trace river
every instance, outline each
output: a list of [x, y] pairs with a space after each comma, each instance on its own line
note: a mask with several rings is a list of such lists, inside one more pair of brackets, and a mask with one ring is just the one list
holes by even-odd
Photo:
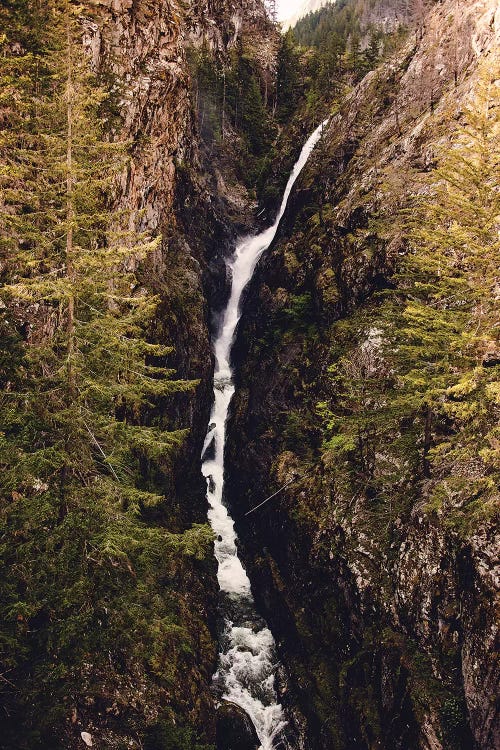
[[202, 454], [202, 472], [207, 482], [208, 518], [216, 537], [215, 553], [218, 564], [218, 580], [221, 591], [221, 615], [224, 621], [217, 671], [214, 678], [224, 699], [235, 703], [246, 711], [254, 725], [261, 744], [261, 750], [277, 750], [284, 743], [283, 733], [286, 723], [284, 711], [278, 701], [275, 685], [277, 662], [273, 635], [255, 609], [249, 579], [238, 555], [237, 540], [234, 523], [224, 502], [224, 454], [226, 421], [230, 404], [234, 391], [230, 358], [237, 325], [241, 314], [240, 303], [243, 291], [251, 279], [259, 259], [274, 239], [294, 184], [315, 146], [321, 137], [326, 120], [314, 132], [305, 143], [289, 178], [277, 217], [273, 225], [257, 235], [243, 238], [237, 243], [234, 254], [227, 262], [231, 275], [231, 291], [214, 344], [215, 359], [214, 386], [214, 402]]

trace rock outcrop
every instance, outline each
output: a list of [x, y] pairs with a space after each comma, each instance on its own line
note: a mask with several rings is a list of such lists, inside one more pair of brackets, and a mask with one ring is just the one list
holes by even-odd
[[[324, 460], [318, 414], [326, 398], [332, 398], [331, 369], [349, 351], [350, 378], [364, 378], [381, 366], [379, 334], [373, 293], [389, 289], [405, 242], [395, 217], [419, 186], [414, 174], [432, 170], [438, 145], [446, 145], [466, 103], [473, 98], [481, 66], [497, 67], [500, 15], [496, 2], [473, 1], [459, 4], [447, 1], [429, 6], [421, 23], [392, 61], [365, 76], [330, 123], [328, 133], [292, 196], [278, 239], [259, 269], [248, 297], [236, 352], [239, 378], [229, 433], [229, 496], [260, 604], [274, 632], [298, 702], [308, 721], [308, 746], [316, 748], [480, 748], [484, 750], [499, 746], [498, 713], [491, 700], [499, 671], [488, 657], [497, 638], [495, 600], [498, 589], [494, 523], [487, 513], [464, 536], [445, 518], [428, 510], [429, 486], [415, 474], [402, 494], [402, 507], [393, 515], [378, 496], [384, 492], [383, 475], [359, 492], [340, 468]], [[302, 475], [264, 508], [245, 519], [242, 514], [296, 474]], [[351, 326], [331, 328], [337, 320], [352, 321]], [[473, 478], [473, 466], [456, 468]], [[375, 465], [391, 456], [374, 455]]]
[[242, 708], [230, 702], [224, 701], [217, 711], [217, 720], [216, 743], [217, 750], [258, 750], [260, 743], [253, 725], [249, 717]]

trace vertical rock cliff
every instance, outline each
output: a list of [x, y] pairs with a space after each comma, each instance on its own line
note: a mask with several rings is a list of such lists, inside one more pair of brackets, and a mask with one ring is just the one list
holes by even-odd
[[[400, 270], [408, 249], [408, 218], [417, 197], [430, 190], [442, 154], [460, 148], [460, 132], [471, 126], [470, 109], [486, 119], [491, 153], [497, 154], [499, 13], [495, 2], [444, 2], [421, 6], [406, 41], [391, 60], [367, 75], [341, 106], [291, 199], [279, 236], [261, 266], [248, 295], [237, 345], [238, 386], [229, 431], [229, 497], [261, 607], [268, 618], [291, 676], [292, 694], [308, 720], [304, 748], [359, 748], [495, 748], [499, 743], [498, 713], [495, 704], [497, 669], [490, 657], [496, 644], [497, 544], [495, 519], [498, 507], [495, 463], [483, 451], [492, 439], [498, 406], [488, 400], [488, 418], [473, 430], [455, 406], [439, 416], [397, 400], [399, 351], [416, 357], [415, 319], [398, 317], [413, 289], [412, 271]], [[487, 347], [496, 351], [494, 343], [478, 345], [470, 370], [489, 379]], [[402, 4], [388, 2], [365, 9], [372, 23], [393, 16]], [[248, 516], [244, 514], [277, 490], [279, 494]], [[443, 392], [442, 400], [464, 399], [457, 391]], [[498, 259], [494, 246], [483, 246], [485, 256]], [[396, 334], [410, 320], [406, 340]], [[493, 283], [486, 298], [498, 301]], [[457, 440], [461, 451], [446, 454]], [[491, 171], [486, 183], [495, 190]]]
[[[2, 82], [20, 98], [1, 100], [2, 224], [14, 253], [9, 257], [2, 244], [2, 282], [17, 280], [17, 256], [38, 246], [8, 223], [18, 209], [5, 181], [24, 159], [20, 149], [13, 158], [5, 148], [19, 101], [36, 111], [38, 90], [28, 99], [30, 79], [11, 75], [22, 66], [57, 64], [62, 70], [40, 95], [59, 121], [53, 100], [64, 74], [68, 81], [62, 97], [70, 122], [73, 73], [85, 87], [88, 81], [79, 58], [88, 63], [97, 97], [102, 97], [98, 124], [107, 142], [120, 144], [122, 166], [107, 197], [120, 227], [125, 216], [130, 235], [161, 238], [145, 259], [131, 253], [125, 262], [116, 262], [116, 285], [121, 275], [135, 274], [129, 295], [154, 294], [158, 309], [141, 329], [145, 373], [158, 366], [156, 353], [162, 352], [162, 370], [178, 384], [139, 406], [115, 396], [110, 410], [123, 428], [154, 437], [149, 447], [136, 443], [133, 458], [108, 457], [105, 437], [94, 432], [92, 413], [87, 418], [88, 470], [46, 470], [46, 463], [32, 470], [35, 479], [8, 479], [1, 507], [2, 558], [10, 572], [1, 589], [5, 676], [1, 688], [3, 730], [0, 745], [5, 748], [68, 747], [202, 748], [215, 741], [215, 709], [210, 687], [216, 656], [215, 619], [217, 588], [210, 530], [205, 526], [207, 506], [199, 458], [211, 401], [210, 304], [226, 292], [224, 259], [235, 231], [227, 216], [244, 225], [253, 207], [247, 191], [226, 168], [220, 142], [208, 153], [199, 136], [191, 56], [200, 48], [213, 66], [246, 55], [264, 88], [272, 80], [277, 33], [260, 1], [183, 3], [122, 0], [82, 3], [49, 3], [47, 8], [21, 0], [2, 7]], [[45, 344], [58, 355], [57, 332], [71, 331], [64, 299], [58, 306], [50, 297], [39, 304], [2, 303], [2, 319], [16, 358]], [[40, 385], [24, 383], [28, 365], [16, 360], [1, 375], [7, 392]], [[67, 238], [61, 269], [48, 248], [38, 271], [72, 280]], [[58, 406], [38, 439], [54, 451]], [[31, 194], [20, 170], [14, 173], [21, 215]], [[116, 480], [116, 491], [88, 498], [101, 477]], [[136, 497], [120, 498], [122, 479], [134, 477]], [[2, 431], [13, 442], [24, 428], [14, 418]], [[2, 468], [10, 467], [15, 451], [2, 443]], [[117, 339], [134, 346], [134, 323]], [[71, 170], [70, 145], [57, 160]], [[89, 298], [77, 303], [77, 315], [84, 320]], [[84, 56], [69, 45], [72, 38], [83, 41]], [[67, 36], [54, 24], [61, 18], [67, 19]], [[171, 446], [161, 442], [162, 429], [172, 436]], [[73, 198], [70, 184], [67, 201], [70, 224]], [[97, 175], [98, 164], [87, 165], [88, 174]], [[98, 351], [112, 358], [103, 340]], [[70, 409], [75, 400], [70, 376]], [[82, 106], [90, 109], [91, 92]], [[57, 56], [67, 43], [66, 57]], [[29, 135], [36, 146], [37, 131]]]

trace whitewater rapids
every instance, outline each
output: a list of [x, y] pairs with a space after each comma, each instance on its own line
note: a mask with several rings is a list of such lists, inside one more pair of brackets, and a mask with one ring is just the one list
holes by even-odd
[[262, 254], [272, 243], [285, 210], [293, 185], [322, 135], [325, 120], [307, 140], [289, 178], [277, 217], [273, 225], [258, 235], [244, 238], [238, 242], [233, 255], [227, 263], [232, 279], [230, 296], [223, 315], [219, 332], [214, 342], [215, 362], [214, 385], [214, 402], [202, 454], [202, 472], [207, 482], [208, 518], [216, 537], [215, 553], [218, 564], [218, 582], [227, 604], [224, 612], [225, 624], [214, 682], [221, 686], [222, 698], [238, 705], [245, 710], [253, 722], [263, 750], [272, 750], [278, 747], [286, 721], [282, 707], [278, 702], [274, 683], [277, 664], [273, 636], [255, 610], [249, 579], [238, 555], [234, 523], [223, 501], [224, 477], [224, 454], [226, 423], [229, 407], [234, 391], [230, 361], [235, 332], [241, 314], [240, 303], [243, 291], [250, 280]]

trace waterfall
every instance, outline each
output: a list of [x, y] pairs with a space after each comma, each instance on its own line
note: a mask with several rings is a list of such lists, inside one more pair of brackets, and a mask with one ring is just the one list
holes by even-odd
[[273, 750], [286, 724], [282, 707], [278, 702], [274, 684], [276, 668], [275, 646], [273, 636], [256, 612], [251, 592], [250, 582], [238, 554], [234, 523], [223, 501], [224, 455], [226, 421], [229, 407], [234, 391], [230, 361], [231, 350], [239, 317], [241, 294], [252, 276], [259, 259], [274, 239], [294, 183], [321, 136], [326, 120], [314, 131], [305, 144], [289, 178], [277, 217], [273, 225], [258, 235], [244, 238], [237, 244], [234, 254], [227, 263], [232, 275], [231, 292], [215, 342], [214, 404], [202, 453], [202, 472], [207, 481], [208, 519], [216, 536], [215, 553], [218, 564], [218, 582], [225, 601], [222, 606], [225, 624], [215, 681], [221, 687], [222, 697], [238, 705], [245, 710], [252, 720], [261, 743], [261, 750]]

